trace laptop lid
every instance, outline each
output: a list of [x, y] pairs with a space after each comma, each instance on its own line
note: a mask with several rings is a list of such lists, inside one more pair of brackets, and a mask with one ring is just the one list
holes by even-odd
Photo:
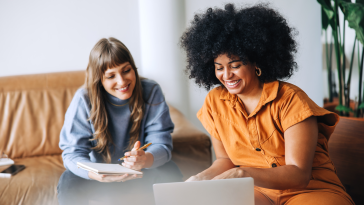
[[254, 205], [254, 183], [253, 178], [247, 177], [249, 178], [240, 178], [230, 179], [214, 180], [191, 182], [165, 183], [153, 185], [154, 194], [156, 205], [219, 205], [225, 204], [234, 205]]

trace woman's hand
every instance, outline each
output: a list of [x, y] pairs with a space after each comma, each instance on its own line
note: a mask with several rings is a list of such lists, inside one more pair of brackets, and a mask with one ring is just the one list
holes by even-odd
[[191, 176], [188, 180], [187, 178], [186, 182], [197, 181], [210, 180], [214, 178], [219, 176], [235, 167], [235, 166], [232, 162], [227, 154], [223, 145], [222, 142], [213, 137], [211, 137], [212, 142], [215, 152], [216, 156], [216, 160], [213, 163], [209, 168], [194, 176]]
[[134, 175], [129, 174], [117, 175], [99, 175], [90, 171], [89, 172], [88, 174], [89, 178], [96, 180], [100, 182], [123, 182], [134, 179], [141, 178], [142, 176], [143, 175], [138, 175], [134, 174]]
[[134, 148], [129, 152], [126, 152], [125, 155], [128, 158], [124, 158], [124, 162], [121, 164], [125, 167], [135, 170], [140, 170], [143, 168], [147, 168], [152, 166], [153, 162], [154, 159], [152, 154], [148, 152], [146, 152], [142, 150], [137, 150], [139, 149], [141, 144], [140, 141], [138, 141], [134, 144]]
[[192, 176], [185, 181], [185, 182], [200, 181], [207, 180], [203, 178], [205, 177], [203, 177], [199, 174]]
[[236, 167], [237, 168], [233, 168], [226, 171], [219, 175], [218, 175], [211, 180], [224, 179], [236, 178], [249, 177], [245, 171], [244, 173], [244, 170], [240, 168]]
[[236, 167], [238, 168], [233, 168], [226, 171], [212, 178], [213, 177], [208, 177], [203, 175], [202, 173], [192, 176], [186, 180], [186, 182], [197, 181], [210, 180], [224, 179], [237, 178], [248, 177], [246, 171], [245, 173], [243, 169]]

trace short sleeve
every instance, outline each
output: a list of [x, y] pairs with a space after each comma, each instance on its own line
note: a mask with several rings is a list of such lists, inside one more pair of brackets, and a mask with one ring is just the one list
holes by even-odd
[[295, 91], [290, 93], [283, 98], [280, 110], [280, 122], [284, 132], [290, 127], [312, 116], [316, 116], [318, 120], [319, 125], [325, 127], [327, 134], [327, 139], [332, 132], [339, 119], [338, 115], [331, 112], [319, 106], [308, 97], [306, 93], [301, 90]]
[[221, 141], [221, 139], [216, 129], [215, 122], [214, 124], [214, 119], [212, 114], [211, 103], [211, 97], [210, 92], [205, 99], [205, 101], [202, 107], [197, 113], [197, 117], [203, 125], [205, 129], [209, 132], [209, 134], [218, 140]]

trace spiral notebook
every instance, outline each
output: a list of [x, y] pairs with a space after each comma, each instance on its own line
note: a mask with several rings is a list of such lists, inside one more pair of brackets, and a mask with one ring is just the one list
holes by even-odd
[[141, 175], [144, 173], [143, 172], [130, 169], [123, 166], [119, 164], [110, 164], [102, 163], [82, 162], [77, 162], [78, 169], [79, 168], [81, 168], [85, 170], [93, 172], [100, 175], [112, 175], [131, 174]]

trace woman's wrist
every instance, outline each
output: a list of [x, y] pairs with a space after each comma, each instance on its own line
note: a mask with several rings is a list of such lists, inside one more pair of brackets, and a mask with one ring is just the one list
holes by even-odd
[[145, 152], [146, 160], [146, 162], [144, 166], [142, 167], [144, 168], [148, 168], [152, 167], [152, 166], [154, 162], [154, 158], [153, 154], [149, 152]]

